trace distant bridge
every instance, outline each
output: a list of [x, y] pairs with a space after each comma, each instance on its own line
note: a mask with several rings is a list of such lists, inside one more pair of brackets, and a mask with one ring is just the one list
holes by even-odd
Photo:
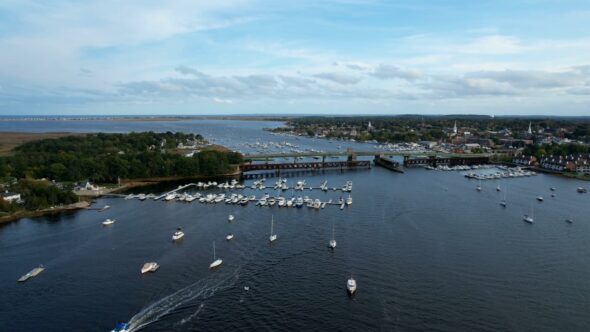
[[249, 154], [244, 154], [244, 159], [257, 160], [268, 160], [276, 158], [287, 158], [310, 157], [321, 157], [325, 160], [326, 157], [347, 156], [374, 156], [378, 155], [387, 156], [413, 156], [436, 157], [449, 158], [456, 157], [454, 158], [465, 157], [489, 157], [493, 155], [489, 153], [475, 154], [461, 154], [430, 151], [421, 152], [409, 151], [381, 151], [377, 150], [373, 151], [355, 151], [349, 150], [347, 151], [334, 151], [312, 152], [275, 153]]

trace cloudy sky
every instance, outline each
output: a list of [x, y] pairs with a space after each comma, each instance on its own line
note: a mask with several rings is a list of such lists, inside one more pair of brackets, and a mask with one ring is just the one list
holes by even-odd
[[126, 1], [0, 0], [0, 115], [31, 114], [263, 114], [278, 113], [357, 114], [444, 113], [590, 115], [590, 1], [548, 0], [328, 0], [266, 1], [248, 0]]

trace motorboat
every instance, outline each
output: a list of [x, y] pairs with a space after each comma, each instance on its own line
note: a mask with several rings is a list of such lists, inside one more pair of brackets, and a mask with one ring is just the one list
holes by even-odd
[[318, 209], [322, 208], [321, 207], [321, 203], [322, 204], [320, 200], [319, 199], [315, 199], [313, 203], [313, 208]]
[[230, 222], [234, 220], [235, 219], [233, 215], [231, 213], [228, 217], [228, 221]]
[[167, 194], [164, 199], [166, 201], [171, 201], [175, 199], [176, 195], [173, 193], [169, 193], [171, 194]]
[[551, 191], [555, 191], [557, 189], [555, 187], [551, 187], [550, 189]]
[[178, 227], [174, 234], [173, 233], [172, 240], [175, 241], [179, 240], [184, 237], [185, 234], [184, 233], [180, 227]]
[[346, 200], [346, 204], [349, 205], [351, 205], [353, 201], [351, 196], [349, 195]]
[[110, 208], [110, 206], [108, 205], [106, 205], [102, 207], [99, 211], [100, 212], [104, 211]]
[[141, 269], [141, 273], [144, 274], [148, 272], [154, 272], [159, 268], [159, 264], [155, 262], [148, 262], [144, 264]]
[[346, 285], [348, 293], [351, 295], [352, 295], [356, 292], [357, 286], [356, 280], [351, 276], [347, 281], [347, 285]]
[[39, 266], [33, 269], [24, 275], [20, 277], [17, 281], [19, 282], [23, 282], [28, 280], [29, 279], [35, 277], [46, 269], [44, 267], [43, 265], [39, 265]]
[[116, 326], [111, 332], [129, 332], [130, 330], [130, 324], [126, 323], [118, 323]]
[[108, 219], [105, 219], [102, 223], [103, 226], [106, 226], [114, 224], [116, 220], [114, 219], [106, 218]]
[[337, 245], [334, 234], [334, 225], [333, 223], [332, 232], [332, 237], [329, 242], [329, 247], [332, 249], [334, 249], [336, 246]]
[[537, 199], [538, 201], [542, 202], [544, 200], [542, 196], [538, 196]]
[[234, 237], [235, 236], [231, 233], [230, 233], [226, 235], [226, 240], [229, 241], [233, 239]]
[[533, 211], [533, 207], [531, 203], [531, 207], [530, 214], [525, 214], [523, 217], [523, 221], [524, 221], [531, 224], [534, 222]]
[[300, 195], [296, 200], [295, 202], [295, 206], [298, 208], [304, 207], [303, 206], [303, 199]]
[[572, 222], [573, 224], [573, 219], [572, 218], [569, 218], [565, 219], [566, 222], [571, 224]]
[[582, 187], [578, 187], [577, 190], [578, 193], [587, 193], [587, 189]]

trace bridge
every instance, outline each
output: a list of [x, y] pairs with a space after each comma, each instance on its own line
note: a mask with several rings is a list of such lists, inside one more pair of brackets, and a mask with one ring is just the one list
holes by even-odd
[[244, 154], [244, 159], [249, 160], [267, 160], [278, 158], [289, 158], [312, 157], [322, 157], [323, 161], [327, 157], [350, 156], [354, 155], [357, 156], [369, 156], [373, 157], [377, 155], [386, 156], [412, 156], [435, 157], [449, 158], [472, 157], [491, 157], [493, 154], [484, 153], [480, 154], [462, 154], [431, 151], [382, 151], [378, 150], [372, 151], [358, 151], [348, 150], [346, 151], [334, 151], [312, 152], [283, 153], [253, 154]]

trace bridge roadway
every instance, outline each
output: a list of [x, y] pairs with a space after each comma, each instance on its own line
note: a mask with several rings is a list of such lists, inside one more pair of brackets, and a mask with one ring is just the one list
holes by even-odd
[[344, 156], [356, 155], [357, 156], [374, 156], [378, 155], [389, 156], [422, 156], [427, 157], [434, 156], [447, 158], [450, 157], [490, 157], [494, 154], [488, 154], [484, 153], [478, 154], [461, 154], [447, 153], [432, 151], [421, 152], [403, 151], [382, 151], [377, 150], [373, 151], [341, 151], [319, 152], [288, 153], [251, 154], [245, 154], [244, 159], [261, 160], [276, 158], [315, 157]]

